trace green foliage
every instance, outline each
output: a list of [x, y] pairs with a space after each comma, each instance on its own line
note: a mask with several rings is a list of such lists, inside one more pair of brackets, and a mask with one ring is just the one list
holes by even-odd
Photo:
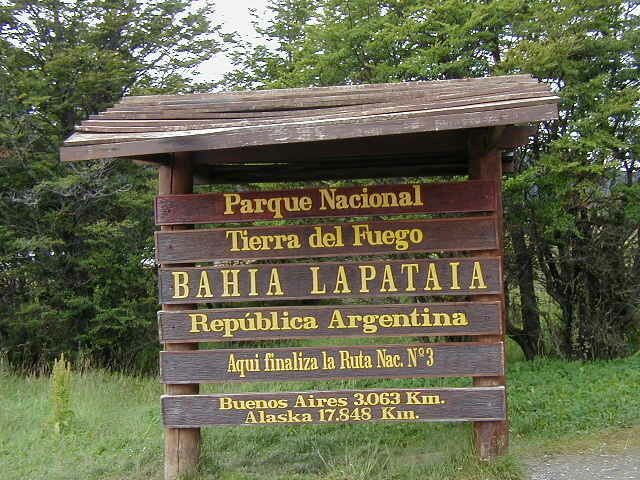
[[55, 359], [51, 375], [51, 401], [53, 409], [53, 423], [55, 431], [59, 433], [63, 433], [67, 431], [73, 418], [73, 412], [71, 404], [72, 379], [71, 364], [65, 358], [64, 354], [61, 354], [59, 359]]
[[[431, 80], [529, 72], [548, 84], [561, 98], [560, 121], [543, 123], [530, 146], [515, 154], [516, 175], [507, 181], [505, 196], [509, 281], [521, 304], [513, 304], [509, 333], [519, 342], [529, 359], [543, 352], [540, 315], [534, 290], [541, 284], [561, 308], [560, 354], [572, 358], [609, 358], [630, 353], [638, 348], [640, 280], [640, 238], [636, 219], [639, 208], [637, 191], [640, 178], [638, 106], [640, 102], [638, 60], [640, 23], [636, 3], [616, 0], [519, 0], [427, 2], [423, 0], [381, 1], [354, 0], [271, 1], [271, 17], [260, 31], [265, 41], [256, 47], [239, 46], [235, 58], [237, 69], [222, 82], [229, 87], [273, 87]], [[264, 58], [272, 59], [277, 68], [265, 68]], [[285, 13], [294, 10], [305, 13], [294, 17]]]
[[154, 171], [122, 161], [109, 160], [76, 164], [61, 164], [58, 158], [58, 147], [80, 121], [112, 105], [124, 94], [189, 91], [195, 67], [217, 51], [217, 28], [207, 19], [213, 9], [205, 2], [192, 7], [191, 2], [178, 0], [137, 1], [87, 0], [61, 1], [49, 0], [34, 2], [4, 2], [0, 8], [0, 126], [0, 305], [0, 343], [12, 364], [26, 368], [47, 364], [62, 351], [91, 356], [99, 366], [116, 364], [121, 368], [155, 368], [157, 345], [155, 322], [157, 307], [153, 268], [153, 221], [149, 210], [156, 187]]
[[[640, 447], [640, 397], [636, 394], [640, 376], [640, 355], [620, 360], [584, 363], [547, 360], [511, 363], [509, 370], [509, 401], [512, 456], [488, 465], [475, 460], [471, 446], [471, 424], [427, 423], [298, 426], [230, 427], [203, 429], [203, 465], [198, 479], [352, 479], [356, 478], [412, 480], [416, 478], [462, 480], [519, 480], [524, 478], [523, 458], [569, 449], [577, 442], [582, 452], [600, 444], [595, 443], [603, 433], [612, 432], [628, 447]], [[77, 369], [72, 373], [74, 425], [64, 436], [43, 434], [42, 427], [50, 422], [50, 381], [48, 377], [27, 377], [11, 374], [0, 375], [0, 389], [3, 401], [0, 416], [0, 469], [5, 480], [31, 478], [66, 479], [95, 478], [160, 479], [162, 470], [162, 424], [158, 400], [163, 390], [156, 378], [137, 377], [92, 370], [81, 373]], [[237, 384], [205, 387], [203, 391], [283, 391], [334, 388], [425, 386], [424, 380], [405, 379], [389, 381], [281, 383]], [[433, 385], [464, 385], [467, 379], [432, 380], [426, 382]], [[615, 443], [608, 435], [607, 444]]]

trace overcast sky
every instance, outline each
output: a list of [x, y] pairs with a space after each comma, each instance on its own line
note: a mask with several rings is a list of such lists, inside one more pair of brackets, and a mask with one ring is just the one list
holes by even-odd
[[[235, 31], [239, 32], [242, 36], [249, 40], [255, 40], [256, 35], [251, 24], [252, 18], [249, 13], [249, 9], [255, 9], [264, 15], [267, 0], [215, 0], [216, 14], [214, 20], [215, 23], [221, 23], [223, 32], [227, 33]], [[199, 67], [200, 74], [199, 79], [204, 81], [215, 80], [219, 80], [223, 74], [231, 69], [231, 65], [222, 53], [217, 55]]]

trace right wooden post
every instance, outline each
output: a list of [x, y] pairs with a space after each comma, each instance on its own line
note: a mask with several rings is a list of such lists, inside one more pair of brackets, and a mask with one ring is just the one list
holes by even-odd
[[[496, 213], [498, 232], [498, 249], [478, 252], [477, 256], [499, 256], [504, 278], [504, 252], [502, 194], [502, 153], [495, 145], [496, 131], [490, 131], [483, 134], [471, 135], [469, 143], [470, 167], [469, 175], [471, 179], [492, 180], [496, 182]], [[474, 422], [475, 445], [479, 458], [486, 461], [505, 454], [508, 449], [508, 420], [502, 421]], [[477, 337], [478, 341], [486, 343], [503, 342], [506, 348], [505, 338], [507, 313], [506, 309], [505, 294], [504, 290], [498, 295], [482, 295], [474, 298], [479, 301], [499, 301], [501, 305], [502, 319], [502, 335], [489, 335]], [[474, 377], [473, 382], [474, 386], [506, 386], [506, 377], [501, 375], [496, 377]]]

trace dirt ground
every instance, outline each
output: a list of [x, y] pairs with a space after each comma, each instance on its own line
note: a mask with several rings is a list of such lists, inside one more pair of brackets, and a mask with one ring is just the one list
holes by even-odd
[[555, 453], [547, 447], [541, 456], [528, 458], [527, 462], [530, 480], [640, 480], [640, 428], [635, 428], [624, 429], [597, 437], [578, 440], [574, 443], [559, 448]]

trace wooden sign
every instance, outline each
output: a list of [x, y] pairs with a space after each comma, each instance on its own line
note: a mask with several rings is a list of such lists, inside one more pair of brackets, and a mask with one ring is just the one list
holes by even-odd
[[501, 263], [498, 257], [467, 258], [417, 259], [359, 262], [335, 262], [239, 265], [202, 268], [159, 269], [160, 302], [166, 304], [225, 302], [260, 300], [273, 300], [372, 297], [455, 295], [497, 294], [502, 291]]
[[225, 394], [181, 396], [162, 396], [163, 419], [165, 426], [173, 428], [190, 428], [217, 425], [246, 425], [359, 423], [373, 421], [404, 422], [409, 421], [486, 421], [505, 420], [506, 414], [505, 387], [479, 387], [473, 388], [388, 389], [337, 391]]
[[306, 380], [373, 378], [416, 378], [450, 376], [498, 376], [504, 374], [504, 351], [502, 343], [448, 343], [339, 347], [324, 347], [177, 351], [165, 351], [160, 353], [160, 376], [162, 382], [172, 384], [195, 383]]
[[498, 243], [496, 218], [486, 216], [453, 218], [366, 222], [316, 225], [294, 225], [275, 227], [231, 228], [156, 232], [156, 259], [161, 264], [218, 261], [240, 259], [293, 258], [380, 254], [487, 250], [497, 248]]
[[212, 309], [177, 311], [162, 311], [158, 313], [160, 342], [167, 343], [294, 339], [321, 337], [411, 336], [478, 335], [500, 334], [503, 330], [499, 302], [452, 302], [450, 303], [412, 304], [308, 306]]
[[485, 180], [452, 183], [437, 183], [410, 185], [382, 185], [316, 188], [292, 190], [235, 192], [181, 195], [161, 195], [156, 198], [156, 224], [162, 225], [235, 222], [320, 217], [335, 217], [427, 213], [443, 213], [496, 211], [496, 181]]

